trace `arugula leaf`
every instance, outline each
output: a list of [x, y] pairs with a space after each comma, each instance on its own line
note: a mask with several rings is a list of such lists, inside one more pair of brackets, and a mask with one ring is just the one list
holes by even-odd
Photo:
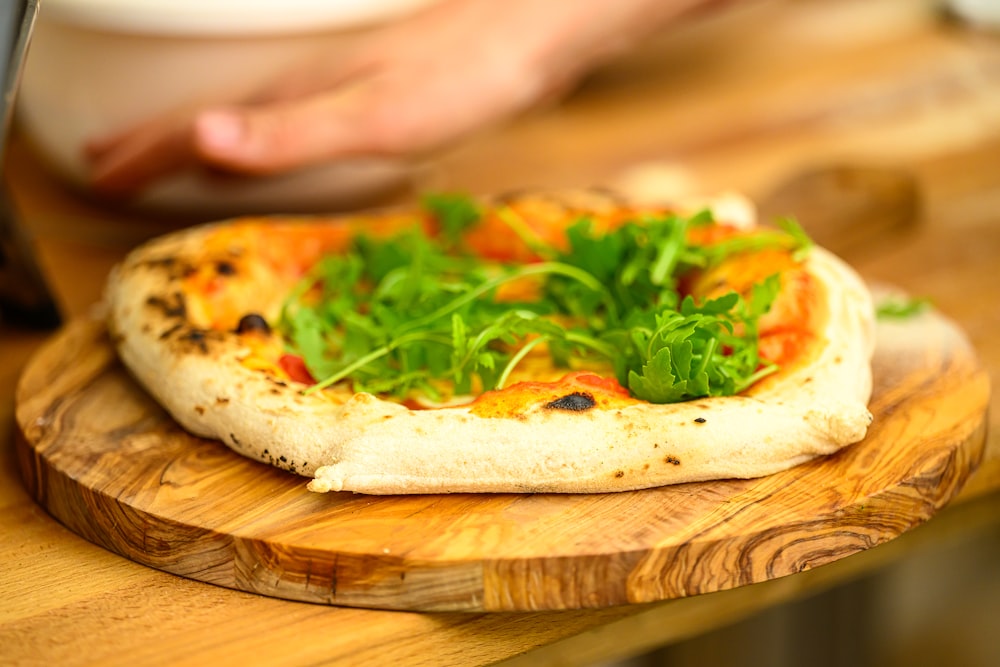
[[925, 311], [931, 307], [931, 301], [926, 298], [896, 297], [888, 297], [876, 304], [876, 317], [880, 319], [906, 319], [917, 315]]
[[547, 282], [548, 295], [566, 312], [589, 317], [610, 318], [613, 325], [618, 313], [629, 312], [648, 305], [676, 299], [675, 286], [666, 274], [653, 276], [651, 268], [659, 256], [661, 265], [657, 272], [665, 272], [677, 265], [673, 258], [681, 255], [684, 244], [684, 221], [674, 216], [648, 221], [644, 224], [632, 222], [605, 234], [597, 234], [589, 220], [583, 220], [568, 229], [570, 249], [559, 257], [560, 262], [587, 271], [611, 292], [612, 302], [600, 301], [594, 292], [581, 283], [555, 279]]
[[553, 248], [547, 243], [540, 236], [523, 218], [516, 210], [509, 206], [503, 206], [497, 210], [496, 214], [498, 219], [502, 222], [530, 249], [538, 256], [547, 259], [553, 259], [556, 254]]
[[[627, 382], [627, 386], [636, 397], [656, 403], [665, 403], [682, 401], [687, 394], [687, 380], [678, 380], [677, 364], [674, 360], [673, 349], [669, 347], [663, 347], [651, 358], [642, 365], [640, 372], [630, 370]], [[690, 343], [687, 352], [690, 356]]]
[[720, 353], [718, 342], [720, 333], [729, 328], [727, 321], [711, 315], [666, 312], [656, 316], [657, 329], [648, 335], [640, 334], [634, 337], [641, 361], [641, 370], [631, 369], [628, 374], [627, 386], [636, 397], [656, 403], [672, 402], [711, 395], [710, 373], [714, 366], [725, 362], [725, 356]]
[[784, 217], [776, 220], [777, 226], [783, 231], [790, 236], [793, 242], [793, 259], [800, 262], [814, 245], [812, 240], [794, 217]]
[[422, 206], [431, 213], [439, 223], [442, 234], [448, 245], [453, 247], [459, 245], [464, 232], [473, 227], [481, 220], [482, 213], [478, 204], [474, 199], [466, 195], [450, 193], [428, 193], [422, 197]]

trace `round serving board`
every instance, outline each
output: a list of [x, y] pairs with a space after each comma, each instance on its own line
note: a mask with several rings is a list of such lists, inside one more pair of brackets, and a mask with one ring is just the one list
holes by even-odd
[[874, 367], [873, 423], [867, 439], [835, 454], [765, 478], [679, 485], [635, 492], [595, 495], [471, 495], [365, 496], [346, 493], [314, 494], [304, 488], [307, 480], [236, 455], [221, 444], [187, 435], [134, 383], [117, 359], [101, 323], [76, 321], [45, 345], [27, 366], [16, 392], [20, 466], [28, 491], [58, 520], [86, 539], [140, 563], [205, 582], [276, 597], [339, 605], [420, 610], [528, 610], [596, 607], [653, 601], [710, 592], [767, 580], [822, 565], [887, 541], [931, 517], [958, 491], [983, 454], [989, 379], [961, 332], [939, 315], [927, 313], [904, 321], [881, 323]]

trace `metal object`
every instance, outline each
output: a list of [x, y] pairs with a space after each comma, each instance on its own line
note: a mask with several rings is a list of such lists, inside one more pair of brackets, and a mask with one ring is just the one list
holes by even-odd
[[[0, 191], [0, 321], [6, 324], [36, 328], [50, 328], [60, 324], [60, 316], [36, 261], [32, 246], [18, 223], [12, 201], [5, 186]], [[0, 165], [4, 165], [4, 159], [20, 78], [40, 0], [3, 0], [0, 5], [0, 82], [3, 92], [2, 107], [0, 111]]]

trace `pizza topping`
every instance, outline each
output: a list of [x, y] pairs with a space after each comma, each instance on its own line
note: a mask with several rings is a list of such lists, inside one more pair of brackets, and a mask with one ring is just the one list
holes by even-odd
[[267, 334], [271, 333], [271, 328], [266, 319], [261, 315], [257, 313], [250, 313], [240, 318], [235, 331], [240, 334], [244, 334], [252, 332]]
[[920, 314], [929, 309], [931, 303], [927, 298], [911, 297], [889, 296], [876, 303], [876, 317], [880, 319], [904, 319], [913, 317]]
[[563, 396], [544, 405], [546, 409], [556, 409], [577, 412], [584, 411], [594, 407], [596, 404], [594, 397], [590, 393], [577, 391]]
[[466, 231], [478, 223], [481, 214], [475, 202], [467, 197], [444, 193], [438, 194], [432, 193], [425, 196], [422, 204], [437, 222], [439, 231], [448, 245], [459, 245]]
[[481, 417], [519, 418], [540, 409], [547, 411], [554, 410], [584, 414], [595, 408], [602, 410], [611, 410], [629, 407], [640, 402], [631, 396], [628, 391], [612, 378], [602, 378], [588, 372], [571, 372], [554, 381], [520, 381], [500, 390], [487, 391], [476, 398], [469, 406], [471, 413]]
[[215, 268], [217, 273], [221, 275], [228, 276], [235, 275], [237, 272], [235, 265], [230, 261], [223, 260], [216, 262]]
[[[469, 200], [454, 197], [432, 200], [428, 205], [437, 222], [437, 237], [416, 229], [386, 239], [356, 235], [344, 251], [319, 260], [285, 303], [278, 327], [318, 382], [311, 391], [348, 381], [356, 391], [407, 397], [416, 392], [435, 402], [503, 387], [516, 378], [520, 366], [541, 355], [557, 368], [606, 368], [634, 397], [657, 404], [741, 392], [777, 368], [758, 353], [759, 322], [774, 301], [782, 284], [775, 274], [735, 292], [690, 289], [690, 275], [706, 272], [733, 255], [769, 248], [788, 257], [806, 245], [796, 232], [784, 230], [743, 232], [715, 224], [707, 213], [689, 217], [633, 213], [630, 220], [584, 217], [567, 228], [565, 219], [558, 220], [562, 245], [549, 242], [550, 229], [511, 206], [482, 211]], [[482, 224], [507, 224], [506, 239], [516, 238], [535, 260], [514, 264], [490, 261], [462, 250]], [[712, 237], [711, 243], [695, 242], [701, 237]]]
[[283, 354], [279, 359], [278, 364], [281, 369], [286, 373], [291, 380], [309, 385], [315, 384], [315, 380], [307, 368], [301, 356], [290, 354]]

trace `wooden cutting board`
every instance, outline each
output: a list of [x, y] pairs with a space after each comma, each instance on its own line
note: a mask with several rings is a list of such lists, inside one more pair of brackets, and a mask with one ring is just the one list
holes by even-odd
[[345, 493], [315, 494], [306, 491], [304, 479], [238, 456], [220, 444], [186, 435], [133, 381], [117, 361], [101, 323], [75, 321], [42, 348], [25, 369], [16, 394], [20, 468], [28, 490], [54, 517], [84, 538], [135, 561], [193, 579], [270, 596], [328, 604], [420, 610], [529, 610], [595, 607], [647, 602], [710, 592], [767, 580], [816, 567], [886, 542], [926, 520], [952, 498], [976, 466], [984, 449], [989, 380], [964, 336], [943, 317], [930, 312], [904, 321], [881, 323], [874, 367], [873, 425], [867, 439], [834, 455], [765, 478], [679, 485], [643, 491], [600, 495], [452, 495], [373, 497]]

